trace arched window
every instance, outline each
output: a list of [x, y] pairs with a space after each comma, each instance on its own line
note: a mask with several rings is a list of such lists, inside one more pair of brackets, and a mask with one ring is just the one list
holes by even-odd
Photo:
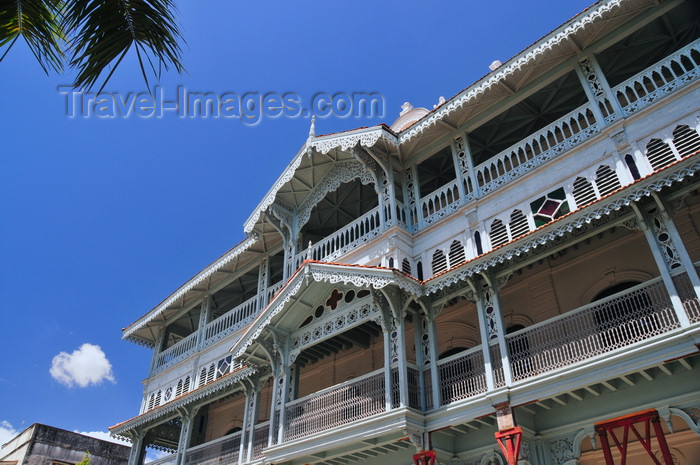
[[653, 139], [646, 145], [646, 156], [655, 171], [676, 161], [676, 159], [668, 144], [659, 139]]
[[432, 260], [432, 269], [434, 275], [447, 269], [447, 265], [446, 258], [442, 250], [439, 249], [434, 252]]
[[529, 227], [527, 219], [521, 210], [517, 209], [512, 212], [509, 225], [512, 239], [514, 239], [520, 236], [529, 232]]
[[402, 271], [410, 275], [412, 270], [411, 269], [411, 265], [408, 259], [406, 258], [405, 257], [402, 261]]
[[497, 247], [508, 242], [508, 236], [506, 228], [504, 224], [501, 220], [497, 219], [492, 222], [490, 235], [492, 247], [495, 249]]
[[449, 267], [451, 268], [458, 264], [459, 264], [465, 261], [465, 255], [464, 248], [459, 240], [454, 240], [450, 246], [449, 257]]
[[154, 407], [158, 407], [160, 405], [161, 401], [161, 390], [159, 390], [156, 395], [154, 405]]
[[189, 392], [190, 384], [190, 377], [189, 375], [185, 378], [183, 386], [183, 394]]
[[421, 261], [418, 261], [417, 264], [417, 278], [421, 281], [425, 280], [424, 279], [424, 275]]
[[595, 192], [591, 183], [587, 181], [584, 177], [577, 177], [573, 184], [573, 196], [576, 203], [579, 208], [597, 199]]
[[154, 405], [155, 399], [155, 394], [152, 393], [149, 398], [148, 405], [148, 410], [150, 410], [154, 408], [155, 404]]
[[393, 257], [390, 257], [388, 263], [388, 267], [390, 268], [394, 268], [394, 261]]
[[215, 369], [215, 364], [212, 363], [209, 368], [207, 375], [207, 383], [212, 383], [210, 382], [214, 381]]
[[176, 397], [180, 397], [178, 396], [182, 395], [183, 387], [183, 383], [182, 379], [180, 379], [177, 384], [175, 395]]
[[700, 137], [697, 132], [686, 125], [678, 125], [673, 132], [673, 143], [682, 158], [693, 154], [700, 150]]
[[200, 374], [199, 383], [198, 382], [198, 387], [201, 387], [206, 384], [207, 371], [206, 368], [203, 368]]
[[474, 239], [476, 247], [477, 255], [482, 255], [483, 253], [483, 248], [481, 240], [479, 231], [475, 231], [474, 235]]
[[607, 195], [620, 188], [621, 185], [617, 175], [608, 165], [601, 165], [596, 172], [596, 183], [601, 197]]

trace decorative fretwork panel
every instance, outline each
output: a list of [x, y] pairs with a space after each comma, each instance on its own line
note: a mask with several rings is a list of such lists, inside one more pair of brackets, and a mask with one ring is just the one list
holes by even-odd
[[668, 226], [665, 221], [657, 211], [656, 214], [650, 217], [655, 238], [664, 256], [664, 259], [670, 269], [680, 268], [682, 265], [680, 258], [680, 254], [676, 246], [668, 229]]
[[237, 464], [241, 445], [241, 432], [237, 432], [217, 440], [209, 442], [200, 446], [190, 448], [185, 452], [184, 465], [219, 465], [223, 463], [230, 464]]
[[440, 384], [440, 389], [441, 405], [446, 405], [459, 400], [475, 396], [475, 395], [486, 392], [486, 384], [483, 353], [480, 346], [465, 353], [456, 355], [438, 363], [438, 369]]
[[288, 441], [311, 435], [383, 412], [386, 408], [385, 399], [385, 384], [384, 373], [383, 369], [358, 379], [332, 387], [314, 394], [287, 404], [284, 429], [284, 440]]
[[507, 336], [507, 341], [513, 377], [517, 381], [579, 362], [660, 335], [678, 327], [679, 325], [666, 289], [659, 278], [649, 282], [534, 326], [530, 327]]
[[607, 122], [612, 122], [615, 118], [613, 107], [607, 97], [604, 86], [592, 62], [587, 58], [580, 62], [580, 66], [586, 83], [592, 92], [594, 98]]

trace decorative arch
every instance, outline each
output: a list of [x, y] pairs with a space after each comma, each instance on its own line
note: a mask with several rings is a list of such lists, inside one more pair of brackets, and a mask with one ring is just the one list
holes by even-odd
[[336, 190], [343, 184], [359, 179], [362, 184], [366, 185], [371, 184], [375, 184], [375, 191], [378, 187], [374, 177], [370, 171], [362, 166], [362, 164], [356, 161], [347, 161], [334, 164], [325, 174], [317, 185], [313, 189], [309, 195], [298, 208], [298, 229], [300, 230], [309, 220], [313, 207], [317, 205], [327, 194]]
[[652, 275], [646, 272], [638, 270], [626, 270], [624, 271], [615, 271], [613, 280], [607, 277], [602, 277], [590, 286], [583, 294], [579, 303], [580, 306], [586, 305], [591, 302], [594, 297], [611, 286], [624, 282], [634, 281], [643, 282], [647, 281], [653, 277]]

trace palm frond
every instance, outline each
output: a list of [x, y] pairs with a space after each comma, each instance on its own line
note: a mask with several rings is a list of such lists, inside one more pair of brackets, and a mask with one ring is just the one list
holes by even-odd
[[65, 38], [63, 27], [63, 12], [65, 5], [64, 0], [0, 0], [0, 49], [7, 47], [0, 57], [0, 62], [4, 58], [20, 36], [24, 38], [29, 48], [47, 74], [50, 68], [60, 73], [63, 69], [64, 59], [63, 47]]
[[[143, 60], [144, 54], [153, 72], [158, 77], [153, 62], [166, 69], [173, 67], [180, 73], [184, 70], [181, 60], [180, 41], [183, 40], [176, 24], [174, 14], [175, 8], [172, 0], [73, 0], [68, 4], [65, 15], [65, 29], [70, 32], [71, 66], [77, 68], [78, 74], [74, 83], [76, 88], [91, 89], [106, 69], [112, 64], [117, 65], [131, 48], [135, 48], [142, 73], [148, 86], [148, 79]], [[113, 68], [108, 74], [100, 89], [101, 90], [114, 72]]]

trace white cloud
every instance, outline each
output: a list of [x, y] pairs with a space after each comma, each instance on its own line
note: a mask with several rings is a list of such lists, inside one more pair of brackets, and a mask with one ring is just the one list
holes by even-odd
[[4, 421], [0, 421], [0, 447], [7, 442], [15, 437], [19, 432], [15, 430], [13, 426], [7, 421], [3, 420]]
[[75, 384], [81, 387], [86, 387], [91, 384], [99, 384], [105, 380], [115, 382], [112, 372], [112, 368], [111, 364], [99, 346], [86, 343], [69, 355], [67, 352], [61, 352], [53, 358], [50, 372], [51, 376], [59, 382], [71, 388]]
[[144, 463], [146, 464], [153, 461], [160, 459], [166, 456], [171, 455], [171, 453], [162, 451], [147, 449], [146, 457], [145, 458]]
[[130, 442], [117, 438], [112, 437], [109, 432], [101, 431], [97, 431], [83, 432], [75, 430], [76, 433], [95, 438], [124, 445], [131, 446]]

